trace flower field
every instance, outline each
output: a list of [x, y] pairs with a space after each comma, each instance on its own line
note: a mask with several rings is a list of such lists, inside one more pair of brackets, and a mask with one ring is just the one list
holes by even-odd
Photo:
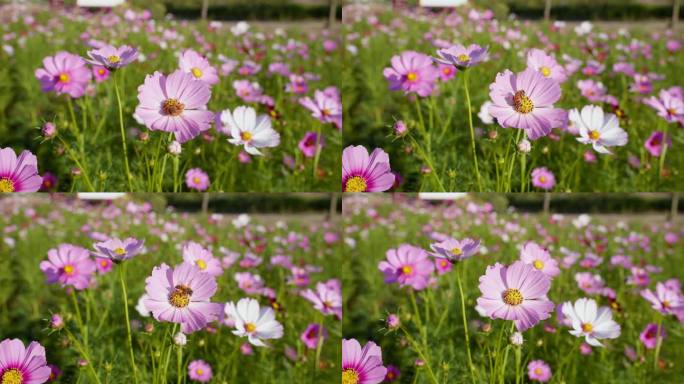
[[[148, 11], [130, 9], [91, 13], [73, 7], [62, 10], [6, 5], [1, 8], [3, 42], [0, 54], [0, 85], [3, 95], [0, 99], [0, 146], [3, 150], [2, 169], [14, 170], [0, 186], [2, 192], [47, 190], [70, 191], [333, 191], [340, 174], [341, 130], [341, 100], [339, 78], [342, 48], [338, 33], [318, 27], [314, 29], [284, 28], [258, 28], [243, 22], [235, 24], [167, 19], [154, 20]], [[44, 179], [41, 187], [26, 175], [39, 175]]]
[[[345, 146], [363, 146], [386, 155], [388, 161], [378, 155], [377, 163], [392, 167], [395, 191], [495, 191], [499, 192], [549, 190], [569, 192], [680, 191], [684, 185], [680, 171], [684, 165], [680, 147], [683, 138], [684, 104], [681, 76], [684, 48], [681, 31], [666, 30], [664, 21], [656, 29], [637, 22], [604, 28], [600, 23], [564, 23], [495, 18], [491, 10], [470, 8], [436, 12], [415, 8], [391, 11], [389, 7], [345, 6], [345, 71], [343, 93], [346, 124]], [[360, 188], [357, 182], [343, 188], [352, 192]]]
[[[560, 383], [591, 382], [612, 383], [679, 382], [684, 372], [681, 364], [684, 314], [681, 261], [683, 228], [660, 219], [628, 215], [550, 215], [518, 213], [514, 210], [497, 212], [484, 194], [448, 203], [430, 203], [407, 194], [344, 198], [346, 252], [354, 256], [346, 259], [343, 270], [344, 304], [342, 367], [344, 383], [356, 383], [354, 377], [385, 377], [386, 381], [409, 383], [495, 383], [547, 382]], [[353, 352], [366, 349], [363, 359]], [[363, 383], [382, 382], [369, 379]]]
[[281, 216], [275, 221], [246, 216], [188, 214], [169, 209], [152, 211], [152, 204], [135, 198], [110, 204], [86, 202], [69, 195], [58, 195], [51, 198], [32, 196], [4, 198], [0, 206], [2, 237], [0, 244], [0, 330], [0, 381], [4, 384], [56, 382], [69, 383], [170, 383], [209, 382], [220, 383], [253, 382], [264, 383], [331, 382], [339, 377], [341, 322], [341, 287], [334, 266], [340, 258], [340, 234], [336, 224], [320, 217], [301, 220], [296, 216]]

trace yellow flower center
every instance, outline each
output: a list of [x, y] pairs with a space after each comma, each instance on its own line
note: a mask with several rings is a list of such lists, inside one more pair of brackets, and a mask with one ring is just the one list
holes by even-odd
[[63, 269], [64, 273], [66, 273], [68, 275], [72, 275], [74, 272], [74, 267], [71, 265], [66, 265]]
[[108, 264], [106, 260], [102, 260], [100, 263], [101, 266], [103, 267], [107, 267]]
[[119, 247], [114, 250], [114, 253], [119, 256], [124, 255], [126, 252], [123, 248]]
[[344, 192], [365, 192], [367, 188], [367, 184], [365, 179], [360, 176], [355, 176], [348, 179], [346, 183]]
[[538, 376], [541, 376], [543, 373], [542, 369], [538, 367], [534, 369], [534, 373]]
[[0, 180], [0, 193], [5, 193], [14, 192], [15, 190], [14, 182], [11, 179], [7, 178], [3, 178], [1, 179]]
[[417, 80], [418, 76], [416, 73], [412, 72], [411, 72], [407, 74], [407, 77], [408, 81], [413, 82]]
[[116, 55], [112, 55], [107, 58], [108, 62], [112, 63], [113, 64], [119, 63], [121, 61], [120, 57]]
[[533, 263], [533, 265], [536, 269], [541, 270], [544, 268], [544, 263], [540, 260], [535, 260]]
[[534, 104], [530, 98], [526, 96], [524, 90], [520, 90], [515, 93], [513, 98], [514, 110], [520, 113], [525, 114], [530, 113], [534, 108]]
[[547, 180], [548, 179], [544, 176], [540, 176], [539, 180], [541, 183], [545, 183]]
[[440, 265], [443, 267], [449, 266], [448, 265], [449, 262], [448, 261], [443, 259], [442, 261], [441, 259]]
[[465, 54], [462, 54], [457, 57], [457, 59], [461, 62], [468, 62], [472, 59], [471, 58], [469, 55]]
[[252, 133], [247, 131], [244, 131], [240, 133], [240, 135], [241, 139], [246, 142], [250, 141], [252, 139], [253, 135]]
[[204, 371], [200, 368], [199, 367], [196, 371], [197, 375], [201, 375], [199, 376], [203, 375]]
[[190, 70], [195, 78], [201, 78], [203, 74], [203, 73], [200, 68], [195, 67]]
[[457, 247], [455, 248], [453, 248], [450, 252], [455, 256], [459, 256], [463, 253], [461, 249]]
[[6, 370], [2, 375], [0, 379], [0, 384], [22, 384], [24, 381], [23, 375], [21, 371], [17, 369], [11, 368], [13, 369]]
[[169, 303], [177, 308], [184, 308], [188, 306], [190, 301], [190, 298], [193, 293], [192, 289], [184, 285], [177, 285], [174, 290], [169, 296]]
[[668, 109], [667, 110], [668, 114], [671, 116], [676, 114], [676, 110], [674, 108], [670, 108]]
[[505, 303], [512, 306], [516, 306], [522, 303], [523, 302], [523, 298], [522, 294], [519, 290], [515, 289], [507, 289], [503, 294], [502, 298]]
[[452, 72], [452, 71], [451, 67], [444, 67], [443, 69], [443, 73], [446, 75], [450, 75]]
[[176, 99], [168, 99], [164, 101], [162, 106], [162, 110], [165, 115], [176, 117], [182, 114], [184, 110], [185, 105]]
[[321, 112], [323, 116], [330, 116], [331, 114], [330, 110], [326, 108], [323, 108]]
[[358, 384], [359, 382], [359, 374], [353, 369], [349, 368], [342, 371], [342, 384]]
[[102, 69], [102, 68], [98, 70], [99, 75], [104, 75], [106, 73], [105, 69]]
[[587, 333], [591, 333], [593, 331], [593, 327], [591, 323], [583, 323], [581, 327], [582, 327], [583, 332]]
[[551, 73], [551, 70], [547, 67], [546, 66], [542, 66], [540, 69], [541, 73], [546, 77], [549, 77]]
[[60, 83], [68, 83], [70, 80], [70, 76], [66, 73], [61, 73], [58, 78]]
[[245, 331], [248, 333], [252, 333], [255, 332], [256, 328], [256, 325], [252, 323], [246, 323], [244, 327], [245, 327]]
[[592, 141], [596, 141], [600, 138], [600, 134], [598, 131], [594, 130], [590, 130], [589, 133], [589, 137]]
[[409, 275], [411, 275], [413, 272], [413, 268], [410, 266], [406, 265], [401, 268], [402, 274]]
[[668, 300], [664, 300], [663, 302], [662, 300], [662, 307], [666, 309], [670, 308], [670, 302]]
[[206, 269], [207, 265], [205, 261], [200, 259], [199, 258], [196, 262], [196, 265], [202, 270]]

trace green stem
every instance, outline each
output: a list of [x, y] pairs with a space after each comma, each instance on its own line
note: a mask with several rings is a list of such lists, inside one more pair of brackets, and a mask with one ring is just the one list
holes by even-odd
[[132, 338], [131, 334], [129, 314], [128, 309], [127, 292], [125, 280], [125, 264], [120, 264], [118, 270], [119, 268], [119, 275], [121, 284], [122, 294], [127, 332], [130, 360], [132, 367], [134, 375], [135, 383], [138, 383], [138, 378], [137, 367], [135, 361], [133, 350]]
[[124, 157], [126, 174], [129, 190], [131, 192], [133, 191], [132, 184], [132, 177], [130, 171], [127, 150], [125, 131], [123, 117], [123, 112], [117, 78], [117, 74], [114, 77], [114, 82], [115, 90], [118, 106], [120, 129]]
[[323, 343], [322, 330], [323, 332], [322, 317], [321, 319], [318, 323], [318, 327], [317, 336], [318, 337], [317, 342], [315, 358], [315, 363], [314, 378], [316, 378], [320, 365], [320, 359], [322, 348]]
[[668, 141], [667, 143], [668, 135], [668, 130], [669, 124], [667, 123], [666, 122], [665, 127], [663, 134], [663, 140], [662, 144], [663, 146], [661, 155], [659, 159], [659, 169], [658, 180], [660, 181], [662, 177], [663, 173], [664, 165], [667, 152], [668, 148]]
[[426, 355], [412, 336], [408, 333], [404, 327], [401, 328], [410, 344], [411, 344], [425, 364], [426, 369], [427, 368], [429, 375], [431, 379], [434, 384], [440, 384], [436, 377], [431, 367], [431, 365]]
[[60, 135], [57, 135], [58, 140], [60, 141], [69, 155], [76, 165], [81, 171], [84, 178], [86, 182], [87, 187], [89, 188], [91, 192], [94, 192], [95, 190], [89, 178], [87, 170], [83, 167], [82, 163], [78, 159], [78, 157], [66, 142], [62, 138]]
[[662, 336], [661, 338], [662, 330], [661, 332], [662, 326], [662, 322], [663, 316], [659, 314], [658, 318], [657, 327], [657, 340], [654, 358], [654, 366], [653, 364], [654, 371], [657, 370], [659, 358], [660, 350], [662, 342]]
[[64, 328], [65, 330], [73, 341], [75, 346], [87, 364], [88, 369], [97, 384], [102, 384], [99, 378], [92, 365], [92, 362], [87, 351], [74, 335], [66, 328]]
[[313, 177], [312, 181], [315, 182], [316, 178], [316, 174], [318, 166], [321, 150], [320, 142], [321, 140], [321, 123], [317, 124], [316, 135], [316, 148], [313, 165], [312, 177]]
[[181, 384], [183, 376], [181, 375], [181, 371], [182, 361], [183, 357], [182, 346], [178, 345], [177, 362], [177, 384]]
[[457, 282], [459, 290], [461, 301], [461, 310], [464, 329], [464, 333], [467, 352], [469, 368], [471, 379], [473, 383], [475, 383], [474, 368], [472, 360], [471, 352], [470, 347], [468, 325], [466, 316], [465, 305], [465, 298], [462, 287], [461, 276], [461, 269], [459, 264], [457, 271]]
[[465, 69], [464, 74], [464, 87], [466, 100], [466, 104], [468, 109], [468, 119], [471, 141], [471, 146], [475, 168], [476, 176], [478, 187], [478, 191], [483, 191], [481, 181], [476, 150], [474, 130], [472, 120], [472, 110], [470, 97], [469, 92], [468, 79], [468, 75], [469, 71]]

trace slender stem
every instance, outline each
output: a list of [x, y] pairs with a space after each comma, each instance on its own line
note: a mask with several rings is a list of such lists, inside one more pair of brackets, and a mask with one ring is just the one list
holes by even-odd
[[181, 384], [183, 376], [181, 375], [181, 371], [183, 351], [182, 352], [183, 347], [180, 345], [178, 346], [177, 361], [177, 384]]
[[316, 378], [318, 370], [320, 369], [320, 357], [322, 349], [323, 341], [323, 324], [322, 326], [323, 320], [321, 315], [321, 318], [318, 323], [317, 338], [318, 336], [317, 342], [315, 360], [315, 364], [314, 377]]
[[518, 384], [522, 382], [521, 371], [521, 346], [515, 346], [516, 369], [516, 384]]
[[660, 181], [662, 177], [663, 173], [664, 165], [667, 152], [668, 148], [668, 129], [669, 125], [670, 124], [666, 123], [663, 135], [663, 139], [662, 144], [663, 146], [661, 155], [659, 159], [659, 167], [658, 180]]
[[122, 296], [124, 307], [125, 318], [127, 331], [128, 344], [129, 348], [130, 359], [134, 375], [135, 382], [138, 383], [138, 379], [137, 368], [135, 361], [133, 350], [132, 338], [131, 333], [129, 315], [128, 308], [127, 293], [125, 279], [125, 264], [120, 264], [118, 268], [122, 291]]
[[76, 294], [74, 290], [72, 290], [71, 293], [72, 302], [74, 306], [76, 313], [78, 326], [84, 340], [85, 347], [87, 350], [88, 346], [88, 334], [87, 329], [84, 325], [82, 318], [81, 313], [76, 296]]
[[312, 181], [315, 182], [318, 165], [321, 151], [321, 145], [320, 147], [321, 137], [321, 123], [317, 124], [316, 133], [316, 148], [313, 165], [313, 173], [312, 177], [313, 177]]
[[422, 350], [418, 344], [403, 326], [401, 328], [410, 344], [411, 344], [416, 351], [424, 362], [429, 374], [431, 379], [434, 384], [440, 384], [436, 377], [431, 367], [430, 361], [427, 358], [426, 354]]
[[464, 87], [467, 107], [468, 109], [468, 119], [471, 141], [471, 146], [475, 168], [476, 176], [478, 187], [478, 191], [483, 191], [481, 181], [476, 150], [474, 128], [473, 129], [471, 100], [470, 99], [468, 81], [468, 75], [469, 71], [465, 69], [464, 74]]
[[662, 322], [663, 316], [659, 314], [658, 318], [657, 327], [657, 340], [654, 358], [654, 366], [653, 364], [654, 371], [657, 369], [658, 365], [660, 350], [662, 342]]
[[473, 383], [475, 382], [474, 369], [471, 353], [470, 347], [468, 325], [466, 316], [465, 305], [465, 298], [462, 287], [461, 276], [461, 266], [459, 265], [457, 269], [457, 282], [459, 290], [461, 301], [461, 310], [464, 329], [464, 333], [467, 352], [469, 368], [471, 379]]
[[67, 143], [62, 138], [59, 134], [57, 137], [62, 144], [69, 155], [76, 165], [82, 172], [82, 174], [86, 182], [87, 187], [89, 188], [91, 192], [94, 192], [95, 190], [88, 176], [88, 173], [79, 160], [77, 156]]
[[120, 129], [124, 157], [126, 174], [129, 191], [131, 192], [133, 191], [132, 184], [132, 177], [130, 171], [127, 151], [125, 131], [123, 119], [123, 112], [119, 89], [118, 84], [117, 77], [116, 73], [114, 77], [114, 82], [115, 90], [118, 106]]
[[87, 351], [84, 347], [69, 330], [65, 326], [65, 330], [73, 341], [75, 346], [86, 362], [89, 371], [95, 380], [96, 384], [100, 384], [101, 382], [99, 378], [92, 365], [92, 362]]

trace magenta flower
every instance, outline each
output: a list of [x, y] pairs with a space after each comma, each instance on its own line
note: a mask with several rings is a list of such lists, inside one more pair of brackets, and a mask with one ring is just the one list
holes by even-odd
[[396, 249], [389, 249], [386, 253], [386, 260], [381, 261], [378, 265], [379, 270], [385, 274], [385, 283], [393, 283], [398, 282], [400, 286], [410, 286], [416, 290], [421, 290], [427, 287], [430, 276], [434, 269], [434, 265], [430, 260], [427, 252], [421, 248], [407, 244], [402, 244]]
[[316, 323], [312, 323], [307, 326], [305, 331], [301, 334], [300, 339], [305, 346], [310, 349], [317, 349], [319, 342], [323, 342], [324, 340], [328, 338], [328, 332], [326, 328]]
[[214, 119], [214, 114], [206, 109], [206, 105], [211, 96], [211, 91], [206, 83], [199, 81], [195, 81], [194, 77], [181, 71], [176, 71], [167, 77], [159, 72], [147, 76], [143, 85], [138, 88], [138, 98], [140, 103], [137, 107], [135, 113], [149, 129], [174, 133], [177, 141], [184, 143], [196, 137], [202, 132], [209, 129]]
[[588, 294], [597, 294], [601, 292], [604, 288], [604, 284], [603, 280], [600, 275], [596, 274], [592, 274], [589, 272], [579, 272], [575, 274], [575, 279], [579, 288], [583, 291]]
[[195, 265], [203, 272], [215, 277], [222, 275], [223, 269], [219, 260], [213, 256], [211, 252], [197, 243], [192, 241], [190, 241], [184, 245], [182, 249], [183, 261], [187, 263]]
[[323, 137], [321, 136], [319, 141], [319, 137], [317, 133], [312, 131], [308, 131], [305, 135], [299, 142], [298, 147], [305, 156], [310, 158], [315, 156], [317, 149], [323, 147], [324, 141]]
[[188, 368], [188, 375], [191, 380], [205, 383], [210, 381], [213, 377], [212, 370], [211, 366], [203, 360], [194, 360], [189, 363]]
[[255, 82], [251, 82], [248, 80], [235, 80], [233, 83], [233, 87], [237, 95], [245, 102], [260, 102], [263, 96], [263, 92], [259, 84]]
[[479, 288], [482, 294], [477, 300], [477, 304], [487, 316], [493, 319], [513, 320], [518, 331], [522, 332], [535, 325], [542, 320], [549, 318], [554, 309], [554, 304], [546, 296], [549, 290], [551, 281], [549, 277], [532, 266], [518, 261], [507, 267], [499, 263], [488, 267], [485, 274], [479, 278]]
[[316, 90], [313, 99], [306, 97], [300, 99], [299, 103], [303, 106], [311, 111], [313, 117], [324, 123], [333, 123], [338, 129], [342, 129], [342, 102], [337, 98], [333, 97], [327, 93], [322, 91]]
[[435, 58], [435, 61], [439, 63], [452, 65], [462, 70], [474, 66], [487, 59], [488, 55], [488, 48], [484, 48], [476, 44], [472, 44], [466, 48], [462, 45], [458, 44], [445, 49], [441, 49], [437, 51], [439, 58]]
[[669, 135], [665, 136], [664, 132], [660, 131], [654, 131], [645, 142], [644, 145], [645, 149], [654, 157], [660, 157], [663, 151], [664, 146], [665, 142], [669, 148], [671, 145], [671, 141]]
[[545, 167], [540, 167], [534, 169], [531, 174], [532, 178], [532, 183], [535, 187], [546, 190], [550, 190], [554, 188], [556, 182], [554, 174]]
[[422, 97], [427, 97], [433, 92], [439, 73], [433, 64], [432, 58], [424, 54], [412, 51], [406, 51], [394, 56], [390, 59], [392, 67], [385, 68], [383, 72], [384, 76], [389, 83], [389, 89], [393, 91], [402, 90], [406, 93], [416, 93]]
[[18, 158], [12, 148], [2, 148], [0, 151], [0, 193], [19, 192], [36, 192], [42, 187], [43, 178], [38, 174], [37, 159], [30, 151], [24, 150]]
[[116, 262], [119, 262], [133, 258], [143, 250], [144, 240], [140, 240], [130, 237], [128, 239], [122, 240], [116, 238], [112, 238], [104, 242], [93, 244], [97, 252], [92, 254], [97, 257], [106, 258], [110, 259]]
[[663, 340], [666, 336], [664, 326], [658, 327], [658, 325], [654, 323], [649, 323], [640, 334], [640, 340], [644, 346], [648, 349], [653, 349], [657, 347], [658, 339]]
[[55, 91], [58, 95], [67, 94], [73, 98], [79, 98], [85, 94], [85, 89], [91, 77], [91, 72], [86, 66], [86, 62], [79, 56], [66, 52], [62, 51], [53, 56], [48, 56], [43, 59], [43, 67], [36, 70], [35, 75], [41, 84], [42, 91], [46, 92]]
[[605, 99], [606, 95], [606, 89], [604, 85], [600, 82], [596, 82], [593, 80], [578, 80], [577, 85], [582, 95], [592, 102], [601, 102]]
[[92, 68], [92, 72], [96, 82], [99, 83], [104, 81], [108, 79], [109, 78], [110, 72], [106, 67], [100, 66], [93, 66]]
[[534, 360], [529, 362], [528, 367], [528, 375], [531, 380], [541, 382], [548, 382], [552, 376], [551, 369], [548, 364], [541, 360]]
[[452, 263], [470, 258], [472, 256], [479, 250], [480, 244], [480, 240], [475, 240], [468, 238], [462, 240], [458, 240], [451, 238], [449, 238], [441, 242], [431, 244], [430, 247], [433, 251], [432, 255], [437, 258], [446, 259]]
[[146, 293], [148, 297], [144, 301], [145, 307], [151, 312], [157, 321], [167, 321], [181, 324], [182, 332], [188, 334], [203, 328], [210, 322], [217, 320], [223, 308], [221, 304], [209, 302], [218, 288], [214, 277], [201, 271], [197, 266], [185, 262], [173, 269], [164, 263], [154, 268], [151, 275], [146, 279]]
[[208, 189], [210, 182], [208, 175], [203, 171], [199, 168], [190, 168], [186, 173], [186, 184], [190, 189], [194, 189], [198, 191], [204, 191]]
[[374, 343], [370, 341], [362, 348], [359, 342], [355, 339], [342, 339], [342, 362], [341, 366], [342, 374], [342, 384], [376, 384], [380, 383], [384, 380], [387, 370], [383, 365], [381, 348]]
[[179, 56], [179, 69], [185, 73], [192, 74], [195, 79], [200, 80], [210, 85], [216, 84], [220, 81], [216, 69], [210, 65], [209, 61], [198, 53], [191, 49], [187, 49]]
[[44, 347], [39, 343], [34, 341], [26, 348], [21, 340], [17, 339], [5, 339], [0, 344], [0, 382], [4, 384], [38, 384], [45, 383], [50, 377], [52, 370], [47, 364]]
[[646, 289], [641, 291], [641, 296], [652, 304], [652, 308], [663, 314], [674, 314], [678, 311], [684, 309], [684, 297], [682, 297], [681, 293], [666, 286], [665, 284], [658, 282], [656, 285], [656, 290], [655, 294], [651, 289]]
[[111, 45], [105, 45], [105, 46], [95, 50], [89, 50], [87, 53], [91, 60], [85, 60], [89, 63], [98, 66], [103, 66], [110, 70], [114, 70], [126, 66], [138, 58], [138, 49], [125, 45], [117, 48]]
[[90, 254], [87, 249], [69, 244], [61, 244], [56, 248], [48, 250], [48, 260], [40, 262], [40, 270], [45, 274], [47, 283], [52, 284], [59, 282], [63, 286], [70, 285], [79, 290], [83, 290], [90, 286], [92, 276], [96, 269], [95, 262], [90, 259]]
[[322, 282], [316, 284], [316, 290], [308, 289], [302, 292], [301, 291], [301, 296], [311, 302], [316, 310], [320, 311], [323, 315], [328, 315], [332, 314], [339, 318], [342, 318], [342, 295], [340, 289], [338, 289]]
[[369, 155], [367, 149], [362, 146], [349, 146], [344, 149], [342, 156], [342, 192], [381, 192], [389, 189], [394, 185], [395, 176], [390, 170], [389, 156], [382, 149], [377, 148]]
[[559, 83], [564, 83], [567, 79], [567, 75], [564, 67], [559, 64], [553, 56], [547, 55], [544, 51], [532, 48], [527, 55], [527, 66], [542, 74], [544, 77], [552, 79]]
[[493, 103], [489, 108], [489, 112], [503, 128], [515, 128], [524, 129], [531, 141], [549, 134], [552, 128], [562, 127], [567, 119], [567, 113], [562, 109], [553, 107], [553, 103], [557, 102], [560, 98], [561, 92], [559, 84], [555, 80], [548, 78], [531, 68], [527, 68], [524, 72], [516, 74], [508, 70], [497, 75], [495, 82], [490, 85], [490, 97]]
[[644, 99], [643, 103], [655, 109], [660, 117], [664, 118], [668, 122], [679, 122], [680, 124], [684, 124], [684, 99], [677, 97], [666, 90], [661, 90], [657, 98], [654, 96]]
[[557, 261], [551, 257], [550, 253], [546, 249], [531, 241], [529, 241], [523, 245], [520, 254], [520, 258], [522, 262], [532, 265], [535, 268], [550, 277], [554, 277], [560, 274], [560, 270]]

